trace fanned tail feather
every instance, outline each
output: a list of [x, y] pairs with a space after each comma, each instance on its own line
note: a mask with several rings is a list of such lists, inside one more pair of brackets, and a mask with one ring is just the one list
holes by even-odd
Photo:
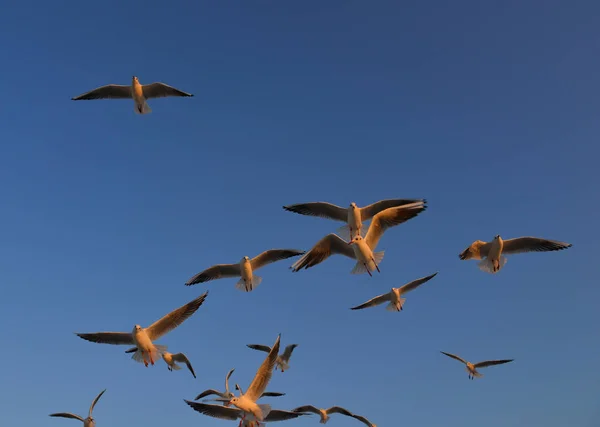
[[249, 292], [253, 290], [257, 287], [259, 286], [262, 281], [262, 277], [255, 275], [254, 274], [252, 278], [252, 282], [248, 287], [248, 289], [246, 289], [246, 283], [243, 278], [238, 281], [235, 286], [238, 290], [246, 292]]
[[506, 264], [507, 260], [507, 258], [501, 255], [499, 259], [499, 267], [497, 271], [494, 271], [494, 269], [493, 262], [487, 258], [482, 260], [477, 264], [480, 270], [488, 273], [493, 274], [497, 273]]
[[353, 269], [351, 270], [351, 274], [362, 274], [367, 272], [367, 269], [364, 264], [359, 261], [355, 264], [355, 265]]
[[[153, 348], [151, 352], [152, 356], [152, 360], [156, 363], [160, 359], [162, 358], [162, 354], [167, 350], [167, 346], [163, 345], [154, 344]], [[144, 356], [142, 352], [138, 349], [132, 356], [133, 360], [140, 363], [144, 363]], [[150, 363], [150, 357], [146, 354], [146, 362]]]
[[398, 307], [394, 302], [390, 302], [386, 307], [386, 310], [389, 311], [396, 312], [400, 311], [403, 306], [406, 299], [405, 298], [401, 298]]
[[[143, 114], [148, 114], [152, 112], [152, 110], [149, 106], [145, 100], [141, 106], [139, 105], [136, 102], [136, 105], [134, 107], [134, 111], [138, 114], [145, 115]], [[141, 107], [141, 111], [140, 112], [140, 107]]]

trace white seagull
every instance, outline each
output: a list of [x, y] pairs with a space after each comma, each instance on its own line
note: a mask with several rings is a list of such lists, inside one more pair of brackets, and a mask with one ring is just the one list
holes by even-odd
[[481, 377], [484, 375], [477, 371], [477, 368], [481, 368], [496, 365], [508, 363], [513, 361], [515, 359], [493, 360], [480, 362], [473, 364], [468, 362], [456, 355], [448, 353], [441, 351], [441, 353], [456, 360], [461, 362], [466, 365], [466, 369], [469, 374], [469, 379], [474, 379], [474, 377]]
[[188, 303], [176, 309], [151, 325], [147, 328], [143, 328], [139, 325], [135, 325], [131, 333], [123, 332], [75, 333], [81, 338], [92, 342], [117, 345], [135, 345], [137, 349], [132, 357], [135, 361], [144, 363], [147, 368], [149, 362], [152, 366], [167, 349], [167, 346], [152, 343], [181, 324], [198, 310], [204, 301], [208, 293], [205, 293]]
[[256, 404], [257, 401], [265, 390], [272, 376], [272, 372], [276, 361], [280, 346], [280, 336], [279, 334], [271, 350], [259, 368], [245, 395], [240, 388], [240, 396], [230, 398], [229, 402], [246, 413], [251, 413], [259, 422], [264, 420], [271, 410], [271, 406], [267, 404]]
[[[179, 353], [173, 354], [167, 351], [162, 353], [162, 358], [167, 365], [169, 371], [178, 370], [182, 368], [175, 362], [185, 363], [188, 369], [196, 379], [196, 376], [192, 366], [188, 358], [183, 353]], [[133, 347], [133, 348], [126, 350], [125, 353], [133, 353], [137, 351], [137, 347]]]
[[493, 274], [498, 272], [506, 263], [506, 255], [529, 252], [543, 252], [563, 250], [572, 246], [572, 244], [558, 241], [532, 237], [522, 237], [505, 240], [502, 239], [500, 235], [496, 235], [491, 242], [486, 242], [479, 240], [475, 241], [458, 256], [462, 260], [472, 259], [481, 260], [478, 264], [480, 270]]
[[304, 215], [320, 217], [345, 222], [348, 224], [338, 228], [337, 233], [345, 240], [351, 241], [357, 235], [365, 236], [363, 229], [363, 222], [367, 221], [383, 210], [390, 208], [418, 202], [426, 202], [425, 199], [389, 199], [379, 201], [364, 207], [358, 207], [355, 202], [350, 203], [349, 207], [345, 208], [326, 202], [312, 202], [283, 206], [284, 210]]
[[396, 226], [417, 216], [426, 209], [424, 202], [418, 202], [387, 209], [375, 215], [372, 220], [365, 237], [357, 235], [349, 244], [333, 233], [329, 234], [316, 243], [314, 247], [291, 266], [292, 271], [296, 272], [303, 268], [306, 269], [314, 266], [322, 262], [333, 254], [340, 254], [356, 260], [356, 264], [351, 273], [358, 274], [366, 272], [372, 277], [372, 271], [380, 271], [379, 267], [384, 255], [384, 251], [374, 252], [383, 233], [390, 227]]
[[356, 419], [364, 423], [369, 427], [376, 427], [376, 423], [375, 425], [362, 416], [356, 415], [347, 410], [343, 408], [338, 406], [334, 406], [327, 409], [320, 409], [314, 406], [310, 405], [306, 405], [295, 408], [292, 412], [306, 413], [306, 412], [315, 414], [320, 415], [320, 423], [325, 424], [330, 419], [329, 415], [336, 413], [351, 417]]
[[[260, 423], [253, 414], [245, 412], [239, 409], [226, 407], [218, 405], [208, 404], [183, 400], [194, 410], [205, 415], [215, 418], [231, 420], [241, 419], [239, 426], [258, 427]], [[272, 422], [290, 420], [307, 414], [303, 413], [272, 409], [264, 418], [261, 422]]]
[[134, 111], [139, 114], [147, 114], [152, 111], [145, 100], [152, 98], [171, 97], [192, 97], [193, 95], [182, 91], [166, 84], [160, 82], [156, 82], [145, 85], [141, 85], [137, 77], [133, 75], [131, 85], [120, 85], [112, 84], [106, 85], [72, 98], [72, 100], [120, 99], [133, 99], [135, 106]]
[[223, 264], [215, 265], [197, 274], [184, 283], [188, 286], [216, 279], [232, 277], [242, 277], [237, 283], [235, 287], [239, 290], [249, 292], [256, 288], [262, 281], [262, 277], [255, 275], [254, 271], [267, 265], [274, 262], [296, 256], [304, 254], [305, 251], [290, 249], [274, 249], [266, 251], [251, 259], [247, 256], [244, 256], [239, 263], [233, 264]]
[[[283, 372], [289, 368], [289, 360], [294, 350], [298, 345], [296, 344], [292, 344], [287, 346], [286, 346], [283, 353], [277, 357], [276, 362], [276, 369], [279, 368]], [[257, 344], [248, 344], [247, 347], [257, 350], [269, 353], [271, 349], [269, 346]]]
[[390, 292], [377, 296], [362, 304], [351, 308], [353, 310], [358, 310], [379, 305], [385, 302], [390, 302], [386, 307], [386, 310], [391, 311], [399, 311], [403, 309], [403, 306], [406, 299], [401, 297], [406, 293], [415, 289], [428, 281], [437, 275], [437, 272], [433, 274], [413, 281], [398, 288], [392, 288]]
[[48, 416], [55, 417], [62, 417], [67, 418], [76, 419], [83, 422], [84, 427], [95, 427], [95, 421], [92, 415], [93, 410], [96, 404], [100, 398], [104, 393], [107, 390], [105, 389], [96, 396], [91, 405], [89, 409], [88, 417], [84, 419], [84, 418], [78, 415], [70, 413], [53, 413]]
[[[211, 395], [216, 395], [222, 398], [227, 399], [231, 399], [234, 395], [229, 388], [229, 378], [236, 368], [233, 368], [227, 373], [225, 381], [225, 392], [221, 392], [214, 389], [208, 389], [199, 394], [194, 400], [199, 400], [204, 397]], [[284, 396], [286, 393], [270, 392], [264, 392], [260, 397], [277, 397]], [[225, 406], [229, 406], [228, 402], [223, 402]]]

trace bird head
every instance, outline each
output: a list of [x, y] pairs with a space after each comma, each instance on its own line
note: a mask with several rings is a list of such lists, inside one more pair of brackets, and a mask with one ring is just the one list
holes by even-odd
[[351, 202], [349, 207], [352, 209], [356, 209], [357, 207], [356, 203], [355, 202]]
[[500, 238], [500, 235], [495, 235], [494, 239], [497, 240]]
[[363, 237], [359, 235], [357, 235], [349, 242], [347, 243], [350, 245], [355, 244], [363, 240]]
[[136, 332], [140, 332], [142, 329], [142, 327], [141, 326], [136, 324], [134, 327], [134, 329]]

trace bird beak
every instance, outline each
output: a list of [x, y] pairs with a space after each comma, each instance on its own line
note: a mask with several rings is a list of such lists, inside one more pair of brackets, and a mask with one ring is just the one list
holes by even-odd
[[352, 241], [348, 242], [348, 245], [352, 245], [354, 242], [355, 241]]

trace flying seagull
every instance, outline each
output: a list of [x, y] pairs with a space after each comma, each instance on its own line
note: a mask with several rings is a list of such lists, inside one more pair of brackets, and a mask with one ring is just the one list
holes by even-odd
[[379, 305], [385, 302], [390, 302], [386, 307], [386, 310], [391, 311], [402, 311], [405, 300], [406, 299], [401, 297], [406, 293], [415, 289], [428, 281], [437, 275], [437, 271], [436, 273], [413, 281], [398, 288], [392, 288], [390, 292], [388, 293], [377, 296], [362, 304], [351, 308], [353, 310], [358, 310]]
[[424, 202], [419, 202], [387, 209], [375, 215], [372, 220], [365, 237], [357, 235], [349, 244], [335, 234], [329, 234], [316, 243], [314, 247], [291, 266], [292, 271], [296, 272], [303, 268], [306, 269], [314, 266], [322, 262], [333, 254], [340, 254], [356, 260], [356, 264], [351, 273], [358, 274], [366, 272], [372, 277], [372, 271], [380, 271], [379, 267], [384, 255], [384, 251], [374, 252], [381, 237], [388, 228], [396, 226], [417, 216], [426, 209]]
[[522, 237], [505, 240], [502, 239], [500, 235], [496, 235], [491, 242], [486, 242], [479, 240], [475, 241], [458, 256], [462, 260], [472, 259], [481, 260], [478, 264], [480, 270], [493, 274], [498, 272], [503, 267], [507, 261], [505, 255], [529, 252], [541, 252], [556, 251], [566, 249], [572, 246], [573, 244], [533, 237]]
[[[194, 410], [205, 415], [215, 418], [231, 420], [241, 419], [239, 426], [251, 426], [255, 425], [258, 427], [260, 424], [256, 418], [252, 413], [248, 413], [236, 408], [231, 408], [218, 405], [208, 404], [183, 400]], [[303, 413], [272, 409], [264, 418], [261, 422], [272, 422], [289, 420], [308, 414]]]
[[317, 414], [321, 416], [320, 423], [325, 424], [329, 419], [329, 415], [337, 413], [351, 417], [356, 419], [364, 423], [369, 427], [376, 427], [376, 424], [374, 424], [369, 421], [364, 417], [356, 415], [345, 409], [339, 406], [334, 406], [327, 409], [320, 409], [314, 406], [310, 405], [306, 405], [295, 408], [291, 412], [307, 413], [305, 412]]
[[[294, 350], [298, 345], [296, 344], [293, 344], [286, 346], [283, 353], [277, 357], [276, 362], [276, 369], [279, 368], [283, 373], [287, 369], [289, 369], [289, 360]], [[269, 353], [272, 350], [269, 346], [257, 344], [248, 344], [247, 347], [257, 350]]]
[[135, 106], [134, 111], [139, 114], [147, 114], [152, 111], [145, 100], [152, 98], [171, 97], [192, 97], [193, 95], [180, 90], [161, 82], [156, 82], [145, 85], [141, 85], [137, 77], [133, 75], [131, 85], [121, 85], [111, 84], [102, 86], [73, 98], [72, 100], [121, 99], [133, 99]]
[[[240, 396], [230, 398], [229, 402], [236, 407], [246, 413], [251, 413], [259, 422], [264, 420], [271, 410], [271, 406], [267, 404], [257, 404], [256, 402], [264, 392], [272, 376], [272, 372], [276, 361], [280, 346], [280, 336], [279, 334], [271, 350], [259, 368], [245, 395], [240, 388]], [[245, 415], [242, 415], [242, 419], [245, 419]]]
[[274, 249], [266, 251], [251, 259], [245, 255], [238, 264], [221, 264], [215, 265], [197, 274], [188, 280], [185, 284], [189, 286], [194, 284], [201, 283], [216, 279], [232, 277], [242, 277], [236, 284], [236, 288], [243, 291], [249, 292], [256, 288], [263, 280], [252, 272], [271, 263], [292, 257], [304, 254], [305, 251], [290, 249]]
[[167, 349], [167, 346], [152, 343], [181, 324], [198, 310], [204, 301], [208, 293], [205, 293], [188, 303], [176, 309], [151, 325], [147, 328], [143, 328], [139, 325], [135, 325], [131, 333], [123, 332], [75, 333], [81, 338], [92, 342], [117, 345], [135, 345], [137, 349], [132, 357], [135, 361], [144, 363], [147, 368], [149, 362], [152, 366]]
[[[231, 399], [234, 395], [229, 389], [229, 379], [231, 375], [235, 369], [231, 369], [226, 375], [225, 384], [225, 392], [220, 392], [214, 389], [209, 389], [204, 391], [197, 396], [194, 400], [199, 400], [204, 397], [211, 395], [216, 395], [224, 399]], [[260, 397], [277, 397], [285, 395], [285, 393], [269, 392], [264, 392]], [[229, 406], [228, 402], [224, 402], [225, 406]]]
[[390, 208], [418, 202], [426, 202], [425, 199], [388, 199], [379, 201], [367, 206], [360, 208], [354, 202], [350, 203], [349, 207], [345, 208], [326, 202], [312, 202], [283, 206], [284, 210], [304, 215], [320, 217], [345, 222], [348, 224], [338, 228], [337, 233], [345, 240], [351, 241], [357, 235], [365, 236], [362, 222], [367, 221], [383, 210]]
[[508, 363], [513, 361], [514, 359], [497, 360], [493, 360], [480, 362], [473, 364], [464, 360], [458, 356], [448, 353], [442, 351], [441, 353], [445, 355], [461, 362], [466, 365], [466, 369], [469, 373], [469, 379], [474, 379], [474, 377], [481, 377], [484, 375], [477, 371], [477, 368], [482, 368], [495, 365]]
[[67, 418], [76, 419], [83, 422], [84, 427], [95, 427], [95, 421], [92, 415], [93, 410], [96, 404], [100, 398], [104, 393], [107, 390], [105, 389], [96, 396], [91, 405], [89, 409], [88, 417], [84, 419], [81, 416], [70, 413], [54, 413], [49, 415], [52, 417], [62, 417]]

